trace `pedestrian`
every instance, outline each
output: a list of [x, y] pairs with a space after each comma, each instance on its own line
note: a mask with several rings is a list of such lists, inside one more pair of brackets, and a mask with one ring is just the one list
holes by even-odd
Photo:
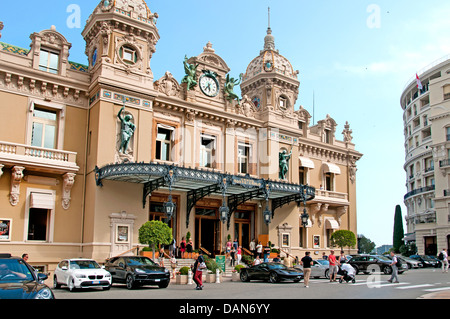
[[159, 257], [159, 263], [160, 267], [164, 267], [164, 258], [166, 254], [165, 254], [163, 246], [160, 250]]
[[345, 252], [343, 251], [340, 252], [339, 263], [340, 265], [345, 263], [347, 260], [345, 254]]
[[185, 237], [182, 237], [182, 242], [181, 240], [180, 246], [181, 258], [183, 259], [185, 258], [186, 246], [186, 242]]
[[270, 247], [269, 246], [265, 246], [263, 250], [264, 250], [264, 262], [269, 262], [270, 251]]
[[231, 247], [230, 255], [231, 259], [231, 266], [234, 267], [235, 265], [236, 251], [234, 247]]
[[392, 250], [390, 254], [392, 258], [392, 261], [390, 265], [392, 270], [392, 274], [389, 280], [387, 281], [390, 282], [399, 283], [398, 278], [398, 272], [397, 261], [397, 257]]
[[170, 259], [172, 271], [172, 279], [176, 279], [176, 275], [177, 261], [175, 257], [176, 256], [172, 256], [172, 258]]
[[330, 282], [335, 282], [336, 280], [337, 270], [338, 264], [337, 266], [338, 260], [337, 262], [336, 257], [334, 254], [334, 250], [331, 250], [330, 253], [329, 257], [328, 255], [329, 267], [329, 272]]
[[192, 239], [189, 239], [188, 243], [186, 245], [186, 252], [188, 257], [186, 258], [192, 258], [193, 247], [193, 243]]
[[439, 255], [442, 265], [442, 271], [443, 273], [447, 273], [448, 271], [449, 265], [447, 249], [443, 249]]
[[256, 243], [254, 238], [250, 243], [249, 247], [251, 254], [255, 259], [256, 256]]
[[198, 257], [195, 262], [193, 266], [193, 272], [194, 276], [193, 279], [194, 281], [197, 285], [195, 289], [198, 290], [202, 290], [204, 286], [203, 287], [202, 279], [203, 271], [206, 267], [205, 262], [203, 257], [203, 253], [200, 249]]
[[233, 243], [233, 245], [236, 251], [237, 251], [238, 247], [239, 243], [238, 245], [238, 241], [236, 238]]
[[328, 258], [328, 257], [325, 252], [323, 252], [322, 257], [323, 260], [327, 260]]
[[256, 245], [257, 257], [258, 255], [261, 259], [263, 257], [262, 255], [263, 249], [263, 245], [262, 247], [261, 241], [259, 241], [257, 247]]
[[310, 256], [310, 252], [305, 252], [305, 256], [301, 259], [300, 263], [303, 267], [304, 280], [304, 284], [306, 288], [309, 288], [309, 281], [311, 273], [311, 266], [313, 262], [312, 258]]
[[242, 258], [242, 248], [243, 247], [239, 246], [237, 252], [237, 265], [239, 265]]
[[256, 256], [255, 260], [254, 260], [252, 265], [257, 265], [261, 264], [261, 260], [259, 256]]
[[172, 257], [174, 256], [175, 252], [176, 245], [176, 241], [175, 238], [173, 238], [171, 243], [169, 247], [169, 256]]
[[27, 253], [25, 253], [22, 255], [22, 259], [26, 262], [28, 262], [29, 256]]

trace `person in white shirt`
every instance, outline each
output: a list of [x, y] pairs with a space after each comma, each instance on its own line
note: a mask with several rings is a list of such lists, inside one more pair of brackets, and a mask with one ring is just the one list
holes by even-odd
[[443, 256], [442, 263], [442, 270], [443, 274], [444, 272], [446, 273], [448, 272], [449, 264], [448, 258], [448, 254], [446, 249], [443, 249], [441, 252]]

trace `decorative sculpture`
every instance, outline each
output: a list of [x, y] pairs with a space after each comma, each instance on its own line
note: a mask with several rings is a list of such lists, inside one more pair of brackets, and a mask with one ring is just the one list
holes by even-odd
[[187, 91], [188, 91], [194, 88], [197, 84], [197, 78], [196, 74], [198, 66], [198, 64], [194, 65], [195, 64], [190, 64], [189, 65], [187, 56], [185, 56], [185, 58], [184, 62], [183, 62], [186, 75], [185, 76], [182, 80], [182, 83], [187, 83]]
[[119, 152], [126, 155], [128, 154], [128, 150], [130, 141], [133, 136], [136, 129], [136, 125], [130, 120], [132, 120], [132, 116], [131, 115], [127, 115], [123, 116], [123, 113], [125, 109], [125, 104], [121, 109], [118, 114], [118, 118], [119, 118], [122, 124], [121, 125], [121, 144], [119, 148]]
[[280, 152], [279, 155], [279, 166], [280, 170], [279, 174], [279, 178], [284, 180], [285, 178], [286, 180], [287, 173], [289, 169], [289, 161], [292, 155], [292, 148], [289, 154], [288, 154], [286, 150], [283, 150], [283, 152]]
[[241, 73], [238, 80], [230, 77], [229, 73], [226, 78], [226, 81], [224, 89], [226, 94], [227, 94], [227, 99], [230, 103], [231, 102], [236, 99], [238, 103], [238, 105], [240, 104], [240, 100], [238, 95], [234, 93], [234, 88], [235, 86], [240, 84], [242, 80], [243, 76], [243, 74]]

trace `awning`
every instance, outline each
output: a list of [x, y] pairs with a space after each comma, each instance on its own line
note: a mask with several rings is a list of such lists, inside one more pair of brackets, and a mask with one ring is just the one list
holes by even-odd
[[30, 208], [45, 209], [55, 210], [55, 199], [53, 195], [51, 195], [53, 194], [32, 192], [30, 195]]
[[339, 229], [340, 227], [338, 222], [334, 219], [326, 219], [325, 226], [326, 224], [326, 229]]
[[341, 171], [339, 167], [335, 164], [330, 163], [326, 162], [324, 162], [323, 165], [323, 169], [324, 173], [331, 173], [339, 175], [341, 174]]
[[310, 168], [313, 169], [315, 168], [314, 162], [310, 159], [305, 157], [299, 157], [299, 166], [304, 167]]

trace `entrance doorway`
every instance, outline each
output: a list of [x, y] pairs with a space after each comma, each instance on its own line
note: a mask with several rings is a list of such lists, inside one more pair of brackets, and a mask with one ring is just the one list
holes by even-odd
[[221, 249], [220, 234], [221, 234], [220, 225], [220, 221], [218, 217], [218, 210], [215, 208], [200, 208], [196, 207], [195, 210], [196, 217], [195, 222], [195, 248], [198, 249], [201, 247], [205, 248], [207, 251], [213, 255], [220, 254]]
[[425, 242], [425, 254], [428, 255], [433, 255], [433, 256], [437, 255], [437, 243], [436, 236], [430, 236], [424, 238]]
[[240, 210], [238, 209], [234, 216], [234, 234], [235, 232], [234, 238], [238, 240], [238, 244], [243, 247], [241, 248], [249, 249], [250, 245], [250, 241], [252, 240], [252, 224], [253, 210]]

